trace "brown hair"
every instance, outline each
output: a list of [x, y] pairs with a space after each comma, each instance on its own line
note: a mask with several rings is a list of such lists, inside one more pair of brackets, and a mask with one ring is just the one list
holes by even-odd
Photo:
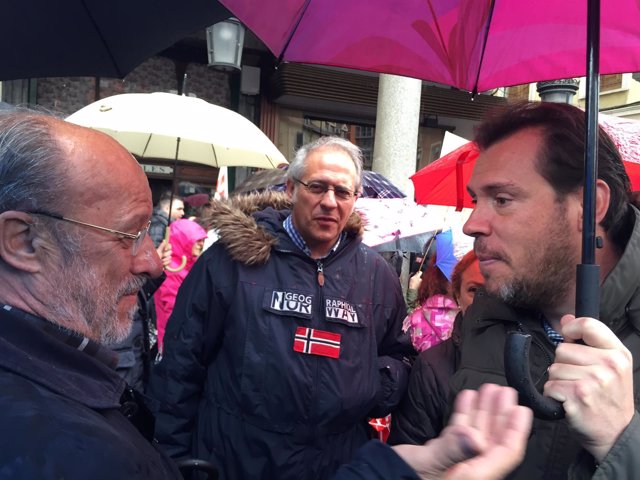
[[[547, 102], [519, 102], [494, 112], [493, 116], [485, 120], [478, 128], [475, 140], [482, 152], [494, 144], [526, 128], [539, 128], [542, 134], [542, 143], [539, 150], [535, 167], [540, 174], [554, 189], [559, 200], [581, 188], [584, 182], [584, 167], [586, 116], [585, 112], [576, 107], [566, 104]], [[598, 168], [597, 177], [607, 183], [611, 192], [610, 205], [601, 224], [617, 246], [622, 246], [630, 233], [627, 226], [633, 224], [627, 221], [632, 210], [628, 204], [628, 195], [631, 189], [630, 181], [625, 169], [619, 152], [608, 134], [598, 125]]]
[[472, 264], [477, 261], [477, 257], [474, 251], [472, 250], [464, 255], [456, 265], [453, 272], [452, 277], [452, 294], [457, 303], [460, 294], [462, 283], [462, 277], [464, 273], [469, 267]]
[[423, 273], [421, 282], [418, 290], [417, 301], [420, 306], [428, 298], [434, 295], [440, 294], [445, 295], [450, 295], [450, 289], [451, 285], [447, 278], [436, 264], [436, 254], [434, 254], [428, 259], [428, 264]]

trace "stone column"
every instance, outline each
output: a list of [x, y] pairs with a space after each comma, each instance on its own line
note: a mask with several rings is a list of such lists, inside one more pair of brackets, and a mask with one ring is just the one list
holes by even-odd
[[422, 80], [380, 73], [372, 170], [385, 176], [412, 200], [414, 195], [413, 184], [409, 178], [416, 170], [417, 143], [418, 137], [421, 90]]
[[[418, 137], [421, 90], [422, 80], [380, 73], [372, 170], [382, 174], [401, 190], [410, 199], [414, 199], [414, 189], [413, 184], [409, 178], [416, 170], [417, 145]], [[405, 254], [400, 277], [400, 281], [404, 294], [408, 285], [409, 267], [409, 255]]]

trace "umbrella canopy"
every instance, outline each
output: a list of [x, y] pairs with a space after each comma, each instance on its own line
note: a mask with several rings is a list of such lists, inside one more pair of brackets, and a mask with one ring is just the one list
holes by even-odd
[[[347, 2], [340, 0], [263, 0], [257, 10], [254, 0], [219, 0], [259, 37], [275, 55], [286, 61], [334, 66], [420, 78], [475, 92], [499, 87], [553, 79], [584, 76], [586, 72], [587, 2], [583, 0], [536, 0], [535, 4], [527, 0], [495, 1], [465, 0], [354, 0]], [[635, 0], [602, 1], [601, 18], [600, 73], [640, 72], [640, 57], [637, 53], [640, 43], [640, 8]]]
[[452, 280], [453, 271], [458, 261], [458, 260], [454, 254], [453, 233], [450, 229], [436, 234], [436, 260], [435, 265], [440, 269], [450, 283]]
[[270, 169], [287, 162], [284, 156], [258, 127], [240, 114], [197, 98], [158, 92], [154, 93], [134, 93], [111, 96], [88, 105], [68, 117], [67, 121], [102, 131], [113, 137], [131, 152], [141, 158], [166, 159], [197, 163], [215, 167], [228, 166], [244, 166]]
[[456, 236], [457, 244], [463, 245], [458, 249], [467, 251], [471, 248], [473, 239], [462, 234], [462, 226], [472, 210], [466, 209], [461, 212], [454, 212], [453, 208], [433, 205], [426, 206], [418, 205], [414, 202], [406, 198], [359, 198], [355, 205], [355, 211], [363, 218], [364, 226], [363, 243], [380, 252], [389, 251], [398, 251], [422, 253], [426, 243], [438, 232], [447, 228], [461, 232]]
[[101, 76], [122, 78], [145, 60], [194, 32], [231, 16], [227, 10], [217, 2], [208, 0], [183, 0], [178, 3], [172, 0], [82, 0], [70, 0], [59, 2], [36, 0], [2, 2], [2, 40], [0, 44], [0, 56], [3, 60], [0, 75], [1, 80], [42, 77], [71, 76]]
[[[455, 206], [459, 208], [473, 208], [472, 200], [467, 191], [466, 186], [471, 176], [476, 159], [479, 154], [477, 147], [474, 142], [469, 142], [423, 168], [410, 177], [414, 184], [417, 203]], [[599, 123], [612, 139], [620, 151], [626, 171], [630, 178], [633, 190], [640, 190], [640, 121], [600, 114]]]
[[[280, 169], [257, 171], [234, 189], [234, 194], [243, 193], [268, 189], [279, 191], [285, 190], [286, 178], [286, 167]], [[363, 171], [362, 182], [362, 197], [367, 198], [403, 198], [406, 196], [383, 175], [372, 171]]]

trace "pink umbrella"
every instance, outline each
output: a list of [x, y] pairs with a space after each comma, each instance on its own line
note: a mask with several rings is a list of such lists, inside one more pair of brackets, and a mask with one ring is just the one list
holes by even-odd
[[[476, 144], [469, 142], [423, 168], [410, 177], [414, 184], [417, 204], [427, 204], [455, 206], [457, 210], [464, 208], [473, 208], [473, 203], [466, 189], [469, 180], [477, 157], [479, 153]], [[600, 114], [599, 123], [608, 133], [620, 151], [627, 173], [630, 177], [633, 190], [640, 191], [640, 121]]]
[[[497, 87], [561, 78], [587, 76], [585, 173], [582, 262], [578, 267], [576, 310], [578, 316], [599, 317], [599, 268], [595, 263], [595, 197], [599, 74], [640, 71], [640, 3], [636, 0], [621, 0], [602, 2], [598, 0], [537, 0], [533, 2], [526, 0], [497, 1], [493, 0], [366, 0], [262, 0], [258, 9], [254, 0], [219, 0], [229, 10], [252, 30], [280, 60], [335, 66], [414, 77], [456, 87], [476, 93]], [[529, 380], [526, 395], [522, 386], [517, 388], [535, 410], [556, 419], [564, 415], [560, 404], [542, 398]], [[531, 341], [530, 337], [522, 336], [521, 345]], [[528, 352], [520, 351], [518, 356], [523, 359]]]
[[[276, 56], [285, 61], [327, 65], [420, 78], [474, 92], [484, 91], [492, 88], [560, 78], [577, 77], [586, 75], [587, 2], [583, 0], [490, 1], [486, 0], [340, 0], [262, 0], [258, 9], [255, 0], [220, 0], [228, 9], [259, 37]], [[602, 1], [601, 14], [600, 74], [640, 71], [640, 57], [637, 53], [640, 42], [640, 8], [635, 0]]]

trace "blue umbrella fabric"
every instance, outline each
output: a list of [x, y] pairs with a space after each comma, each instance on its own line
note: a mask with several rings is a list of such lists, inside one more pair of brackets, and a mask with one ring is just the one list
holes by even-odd
[[442, 272], [451, 283], [453, 271], [458, 260], [454, 254], [453, 231], [449, 229], [436, 235], [436, 265]]

